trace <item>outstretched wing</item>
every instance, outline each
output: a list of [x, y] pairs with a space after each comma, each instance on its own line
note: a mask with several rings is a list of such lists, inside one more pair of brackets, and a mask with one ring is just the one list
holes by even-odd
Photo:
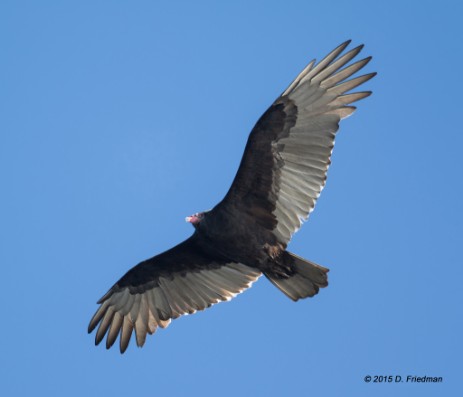
[[254, 222], [272, 231], [279, 242], [285, 246], [313, 209], [325, 182], [336, 133], [339, 127], [340, 120], [352, 114], [356, 108], [349, 104], [371, 95], [370, 91], [345, 94], [373, 77], [377, 73], [372, 73], [346, 80], [352, 75], [361, 69], [370, 61], [371, 57], [363, 59], [344, 68], [361, 50], [363, 46], [359, 46], [340, 56], [351, 41], [340, 45], [315, 66], [315, 60], [310, 63], [262, 116], [250, 134], [238, 172], [228, 193], [216, 209], [225, 208], [237, 211], [252, 218]]
[[204, 251], [195, 234], [175, 247], [159, 255], [140, 263], [125, 274], [98, 302], [101, 305], [91, 320], [88, 329], [89, 334], [99, 325], [94, 342], [98, 345], [107, 333], [106, 347], [110, 348], [120, 334], [120, 352], [124, 352], [128, 346], [133, 330], [135, 330], [137, 345], [141, 347], [145, 343], [146, 335], [154, 333], [158, 327], [164, 328], [168, 326], [172, 319], [201, 310], [221, 301], [229, 300], [250, 286], [261, 275], [259, 271], [239, 263], [231, 263]]

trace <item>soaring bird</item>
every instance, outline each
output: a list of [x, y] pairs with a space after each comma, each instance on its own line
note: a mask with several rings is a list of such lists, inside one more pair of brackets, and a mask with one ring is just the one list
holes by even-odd
[[351, 104], [370, 95], [371, 91], [348, 93], [377, 74], [371, 73], [348, 79], [370, 62], [371, 56], [345, 66], [358, 55], [363, 45], [342, 54], [351, 41], [347, 41], [337, 47], [318, 63], [312, 60], [259, 119], [250, 134], [235, 178], [225, 197], [212, 210], [196, 213], [186, 218], [194, 227], [194, 234], [176, 246], [133, 267], [98, 301], [99, 307], [90, 322], [88, 329], [89, 334], [99, 325], [95, 339], [96, 346], [106, 337], [106, 347], [110, 349], [119, 335], [121, 354], [126, 351], [134, 329], [136, 342], [139, 347], [144, 345], [147, 334], [153, 334], [159, 327], [164, 328], [181, 315], [194, 313], [221, 301], [229, 300], [246, 289], [263, 274], [280, 290], [293, 301], [314, 296], [322, 288], [328, 286], [327, 277], [328, 269], [287, 251], [287, 246], [292, 236], [309, 216], [325, 184], [336, 134], [340, 120], [350, 116], [356, 108]]

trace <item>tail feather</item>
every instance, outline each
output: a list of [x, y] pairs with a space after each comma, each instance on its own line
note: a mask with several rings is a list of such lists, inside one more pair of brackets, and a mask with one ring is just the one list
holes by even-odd
[[294, 301], [316, 295], [320, 288], [326, 287], [328, 285], [327, 274], [329, 269], [302, 258], [287, 251], [291, 259], [291, 268], [294, 272], [294, 274], [288, 278], [284, 278], [279, 275], [266, 272], [264, 274], [270, 281], [286, 295]]

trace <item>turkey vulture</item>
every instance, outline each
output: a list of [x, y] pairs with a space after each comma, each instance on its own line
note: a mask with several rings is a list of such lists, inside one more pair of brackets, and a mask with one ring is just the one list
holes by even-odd
[[262, 274], [288, 297], [295, 301], [318, 294], [319, 289], [328, 285], [326, 268], [304, 259], [286, 250], [292, 236], [309, 216], [324, 185], [336, 134], [340, 120], [352, 114], [356, 108], [351, 104], [370, 95], [370, 91], [347, 93], [376, 75], [371, 73], [347, 80], [368, 63], [371, 56], [344, 67], [363, 49], [361, 45], [341, 55], [351, 41], [347, 41], [336, 48], [317, 64], [313, 60], [259, 119], [249, 136], [241, 162], [233, 183], [222, 201], [209, 211], [197, 213], [185, 219], [193, 225], [195, 230], [191, 237], [167, 251], [142, 262], [127, 272], [98, 302], [100, 306], [91, 320], [88, 329], [89, 334], [99, 325], [95, 339], [97, 346], [107, 334], [106, 346], [109, 350], [120, 334], [120, 352], [125, 353], [134, 328], [137, 346], [143, 346], [148, 333], [153, 334], [158, 327], [165, 328], [174, 318], [201, 310], [221, 301], [229, 300], [251, 286]]

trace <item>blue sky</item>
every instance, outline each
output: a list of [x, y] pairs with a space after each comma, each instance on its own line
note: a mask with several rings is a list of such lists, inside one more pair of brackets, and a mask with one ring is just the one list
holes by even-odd
[[[422, 396], [457, 395], [461, 391], [462, 323], [462, 208], [461, 118], [462, 6], [457, 2], [413, 2], [305, 1], [165, 2], [145, 1], [51, 2], [1, 1], [0, 10], [0, 166], [1, 193], [0, 260], [2, 265], [0, 359], [2, 393], [11, 396], [40, 395], [95, 396], [100, 395], [305, 396]], [[132, 342], [126, 354], [96, 346], [85, 330], [99, 297], [133, 265], [180, 242], [193, 232], [183, 217], [211, 207], [226, 193], [238, 166], [247, 136], [257, 119], [312, 58], [320, 58], [349, 37], [355, 44], [366, 43], [363, 54], [375, 57], [365, 70], [379, 73], [366, 87], [375, 94], [358, 104], [358, 112], [342, 123], [326, 185], [314, 213], [290, 244], [291, 251], [330, 268], [330, 286], [313, 299], [293, 303], [263, 279], [233, 301], [176, 321], [150, 338], [142, 350]], [[443, 384], [365, 384], [365, 375], [443, 376]]]

